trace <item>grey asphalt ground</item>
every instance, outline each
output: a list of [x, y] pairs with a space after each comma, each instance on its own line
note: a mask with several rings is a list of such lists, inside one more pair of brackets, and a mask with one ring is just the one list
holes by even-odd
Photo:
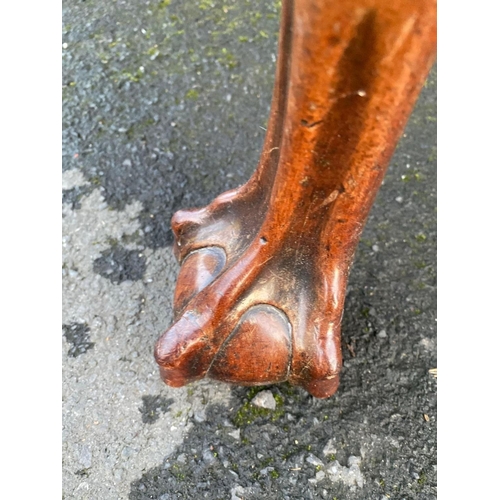
[[[63, 499], [363, 499], [436, 499], [436, 378], [431, 371], [436, 365], [436, 68], [432, 70], [394, 156], [359, 245], [351, 275], [342, 329], [344, 363], [339, 391], [328, 400], [316, 400], [301, 389], [284, 384], [254, 389], [204, 381], [176, 390], [162, 384], [152, 355], [154, 342], [172, 321], [172, 298], [178, 267], [171, 252], [170, 218], [176, 209], [204, 206], [217, 195], [246, 181], [257, 163], [264, 134], [272, 89], [280, 8], [279, 2], [234, 0], [146, 1], [63, 0], [63, 411]], [[257, 407], [250, 402], [260, 390], [270, 391], [276, 404], [274, 411]]]

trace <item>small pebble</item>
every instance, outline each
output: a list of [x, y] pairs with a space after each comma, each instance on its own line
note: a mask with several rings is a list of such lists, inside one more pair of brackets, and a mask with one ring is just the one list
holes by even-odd
[[327, 456], [338, 453], [333, 439], [330, 439], [327, 443], [323, 450], [323, 454], [326, 456]]
[[387, 333], [384, 329], [379, 332], [378, 331], [377, 337], [381, 338], [385, 338], [387, 337]]
[[211, 464], [214, 462], [215, 462], [216, 458], [213, 454], [213, 452], [209, 450], [204, 450], [202, 455], [203, 459], [206, 463]]
[[241, 500], [245, 497], [244, 496], [246, 493], [245, 489], [241, 486], [237, 484], [234, 488], [231, 489], [231, 500]]
[[240, 440], [240, 429], [238, 429], [234, 431], [228, 433], [229, 435], [230, 436], [237, 440]]
[[403, 197], [401, 196], [399, 196], [395, 198], [396, 202], [401, 203], [403, 202]]
[[91, 467], [92, 461], [92, 453], [90, 447], [87, 445], [82, 445], [80, 449], [79, 457], [79, 461], [81, 465], [85, 468], [87, 468]]
[[306, 458], [306, 462], [307, 462], [315, 466], [324, 466], [323, 462], [317, 457], [315, 455], [311, 454]]
[[324, 471], [321, 470], [317, 472], [315, 478], [318, 482], [324, 479], [326, 475]]
[[135, 450], [128, 446], [125, 446], [122, 451], [121, 453], [121, 457], [125, 459], [127, 459], [133, 455], [134, 451]]
[[194, 420], [198, 423], [201, 423], [205, 421], [206, 420], [205, 415], [203, 411], [198, 411], [200, 412], [195, 412], [194, 416]]
[[267, 467], [261, 470], [259, 474], [265, 476], [269, 473], [269, 472], [274, 471], [274, 467], [270, 467], [272, 466], [268, 467]]
[[271, 391], [265, 390], [260, 392], [252, 399], [251, 403], [255, 406], [267, 409], [274, 410], [276, 409], [276, 402]]

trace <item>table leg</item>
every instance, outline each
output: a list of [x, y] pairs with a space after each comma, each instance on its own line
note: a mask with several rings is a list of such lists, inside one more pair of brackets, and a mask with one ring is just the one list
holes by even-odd
[[436, 55], [436, 0], [409, 1], [405, 0], [284, 0], [276, 78], [268, 129], [259, 165], [248, 183], [215, 199], [207, 208], [177, 212], [171, 222], [176, 237], [175, 252], [182, 265], [174, 298], [175, 322], [156, 343], [155, 356], [165, 383], [178, 387], [206, 376], [242, 385], [257, 385], [286, 381], [300, 385], [317, 397], [328, 397], [337, 390], [341, 366], [340, 329], [348, 274], [358, 240], [395, 147]]

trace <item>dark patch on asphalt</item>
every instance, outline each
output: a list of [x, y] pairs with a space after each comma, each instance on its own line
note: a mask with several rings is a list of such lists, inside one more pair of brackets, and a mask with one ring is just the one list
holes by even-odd
[[85, 469], [81, 469], [75, 472], [75, 475], [82, 477], [89, 477], [90, 473], [88, 468]]
[[82, 197], [91, 193], [95, 188], [96, 186], [86, 185], [84, 186], [79, 186], [69, 189], [63, 190], [62, 195], [62, 202], [67, 204], [71, 204], [72, 209], [76, 210], [81, 208], [81, 204], [80, 202]]
[[[210, 499], [231, 498], [231, 489], [244, 488], [243, 499], [331, 499], [335, 497], [349, 500], [384, 497], [427, 500], [435, 498], [436, 471], [429, 456], [436, 452], [435, 424], [426, 423], [419, 413], [398, 408], [406, 396], [405, 386], [386, 384], [385, 389], [372, 391], [348, 390], [353, 374], [345, 373], [337, 396], [324, 400], [315, 399], [301, 389], [284, 384], [265, 388], [234, 388], [230, 409], [216, 405], [208, 405], [204, 422], [192, 421], [193, 426], [181, 445], [157, 467], [145, 472], [141, 478], [131, 484], [130, 500], [140, 500], [166, 498], [206, 498]], [[347, 468], [349, 456], [362, 457], [360, 466], [365, 482], [363, 488], [351, 489], [341, 481], [332, 482], [327, 470], [336, 462]], [[435, 390], [435, 382], [421, 369], [413, 378], [418, 400], [422, 401]], [[257, 391], [270, 388], [277, 403], [275, 411], [256, 408], [250, 403]], [[315, 475], [322, 470], [326, 476], [317, 482]], [[330, 450], [325, 456], [324, 451], [331, 438]], [[434, 420], [436, 412], [434, 408], [431, 413]]]
[[93, 266], [94, 272], [108, 279], [115, 284], [119, 284], [127, 280], [136, 281], [142, 279], [146, 268], [146, 261], [144, 256], [137, 250], [129, 250], [119, 245], [115, 245], [102, 253], [101, 256], [94, 261]]
[[95, 343], [90, 341], [90, 335], [89, 337], [90, 330], [87, 323], [80, 323], [75, 322], [63, 325], [64, 334], [63, 335], [67, 342], [72, 345], [68, 351], [68, 356], [75, 357], [85, 353], [94, 347]]
[[159, 210], [156, 210], [154, 214], [147, 210], [144, 211], [139, 215], [138, 220], [140, 222], [143, 232], [142, 243], [150, 248], [155, 249], [164, 247], [172, 244], [174, 240], [173, 233], [170, 226], [171, 215], [172, 215], [171, 211], [163, 209]]
[[142, 397], [143, 406], [139, 408], [142, 418], [143, 423], [150, 424], [154, 423], [160, 418], [160, 414], [168, 412], [170, 408], [174, 401], [172, 398], [168, 399], [158, 395], [154, 396], [148, 395]]

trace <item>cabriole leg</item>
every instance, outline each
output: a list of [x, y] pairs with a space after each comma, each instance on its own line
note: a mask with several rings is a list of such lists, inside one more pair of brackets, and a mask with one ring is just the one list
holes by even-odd
[[241, 385], [256, 385], [287, 381], [300, 385], [316, 397], [328, 397], [337, 390], [341, 366], [340, 329], [348, 275], [356, 245], [394, 149], [434, 59], [436, 43], [436, 0], [409, 1], [405, 0], [285, 0], [283, 4], [278, 63], [269, 124], [259, 165], [248, 184], [219, 196], [207, 208], [177, 212], [172, 219], [176, 255], [182, 265], [174, 298], [175, 322], [157, 341], [155, 354], [164, 382], [177, 387], [205, 376]]

